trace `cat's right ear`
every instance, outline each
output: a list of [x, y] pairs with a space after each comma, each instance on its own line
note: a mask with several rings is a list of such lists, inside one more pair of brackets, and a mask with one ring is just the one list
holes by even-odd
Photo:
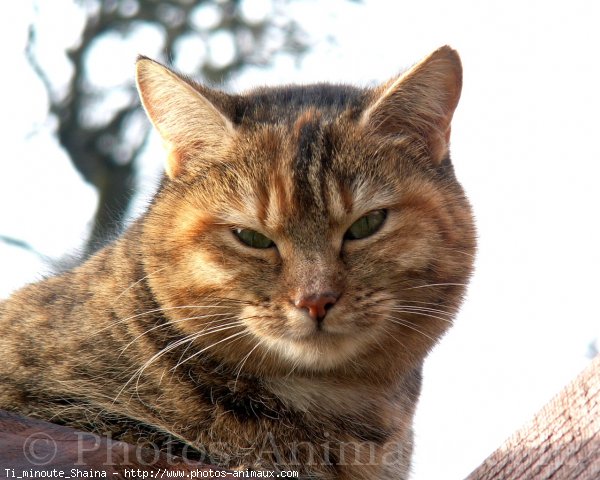
[[142, 104], [150, 120], [162, 138], [168, 154], [166, 170], [168, 176], [173, 179], [185, 172], [191, 162], [198, 161], [204, 162], [223, 157], [224, 152], [230, 144], [235, 135], [235, 128], [231, 122], [215, 105], [188, 82], [166, 67], [148, 58], [140, 56], [136, 63], [136, 83]]
[[414, 132], [425, 140], [432, 161], [437, 165], [446, 158], [448, 154], [452, 116], [460, 98], [462, 82], [462, 66], [457, 52], [448, 46], [443, 46], [404, 73], [374, 91], [375, 95], [373, 103], [363, 112], [361, 121], [364, 126], [374, 133], [393, 136], [404, 132]]

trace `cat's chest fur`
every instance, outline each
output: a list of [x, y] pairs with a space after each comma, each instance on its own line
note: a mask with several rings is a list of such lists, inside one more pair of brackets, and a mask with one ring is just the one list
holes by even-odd
[[[265, 387], [281, 400], [283, 404], [294, 410], [320, 419], [325, 415], [347, 418], [362, 419], [377, 416], [382, 426], [391, 430], [396, 426], [396, 418], [403, 406], [412, 401], [418, 396], [420, 385], [418, 375], [411, 373], [415, 377], [409, 381], [398, 382], [394, 385], [380, 385], [353, 383], [341, 383], [331, 379], [298, 378], [292, 379], [277, 379], [265, 381]], [[411, 388], [407, 388], [408, 382], [412, 382]]]

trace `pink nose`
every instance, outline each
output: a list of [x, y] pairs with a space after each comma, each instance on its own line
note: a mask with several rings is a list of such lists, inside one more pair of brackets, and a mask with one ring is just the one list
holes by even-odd
[[321, 293], [322, 294], [304, 295], [299, 297], [294, 301], [295, 307], [302, 309], [306, 309], [313, 320], [320, 322], [324, 319], [328, 311], [332, 308], [339, 298], [339, 294], [331, 292]]

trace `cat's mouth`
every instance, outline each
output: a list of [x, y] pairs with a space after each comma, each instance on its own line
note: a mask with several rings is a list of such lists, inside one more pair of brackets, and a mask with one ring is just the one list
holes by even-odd
[[343, 310], [336, 312], [332, 310], [322, 321], [316, 321], [307, 315], [303, 315], [298, 310], [292, 309], [283, 315], [277, 316], [268, 311], [260, 311], [254, 307], [243, 312], [242, 316], [248, 319], [246, 323], [247, 328], [254, 334], [259, 342], [281, 358], [289, 360], [295, 365], [303, 365], [309, 368], [318, 370], [332, 368], [343, 364], [363, 351], [370, 335], [364, 333], [359, 335], [355, 319], [347, 316]]
[[288, 331], [284, 335], [292, 341], [305, 342], [331, 342], [340, 341], [349, 336], [356, 333], [355, 329], [349, 328], [347, 322], [339, 321], [342, 319], [334, 318], [327, 318], [323, 321], [314, 321], [311, 319], [291, 320]]
[[349, 361], [361, 351], [361, 342], [356, 337], [346, 334], [333, 332], [329, 332], [325, 329], [315, 330], [310, 333], [280, 341], [275, 342], [275, 347], [279, 354], [297, 364], [302, 364], [312, 369], [318, 370], [334, 368], [343, 364]]
[[304, 332], [299, 335], [291, 335], [288, 337], [291, 341], [295, 341], [300, 343], [307, 342], [322, 342], [324, 341], [333, 342], [341, 340], [348, 335], [342, 332], [338, 332], [332, 331], [323, 326], [316, 326], [312, 331], [308, 332]]
[[323, 323], [318, 323], [313, 326], [309, 327], [309, 330], [304, 332], [301, 336], [303, 340], [312, 341], [310, 340], [326, 338], [334, 341], [337, 339], [342, 339], [354, 333], [356, 333], [355, 330], [350, 330], [344, 325], [339, 325], [325, 322]]
[[357, 356], [365, 347], [365, 335], [357, 335], [355, 331], [349, 331], [338, 325], [329, 325], [325, 323], [320, 326], [314, 325], [294, 331], [290, 331], [268, 343], [282, 356], [290, 360], [296, 364], [300, 363], [312, 369], [319, 370], [337, 367]]

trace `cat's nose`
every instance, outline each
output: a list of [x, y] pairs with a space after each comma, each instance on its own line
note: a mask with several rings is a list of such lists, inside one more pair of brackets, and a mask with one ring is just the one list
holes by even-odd
[[320, 323], [325, 317], [328, 311], [332, 308], [339, 298], [339, 293], [327, 292], [325, 293], [307, 295], [302, 295], [295, 299], [294, 302], [295, 306], [300, 309], [306, 309], [312, 319]]

